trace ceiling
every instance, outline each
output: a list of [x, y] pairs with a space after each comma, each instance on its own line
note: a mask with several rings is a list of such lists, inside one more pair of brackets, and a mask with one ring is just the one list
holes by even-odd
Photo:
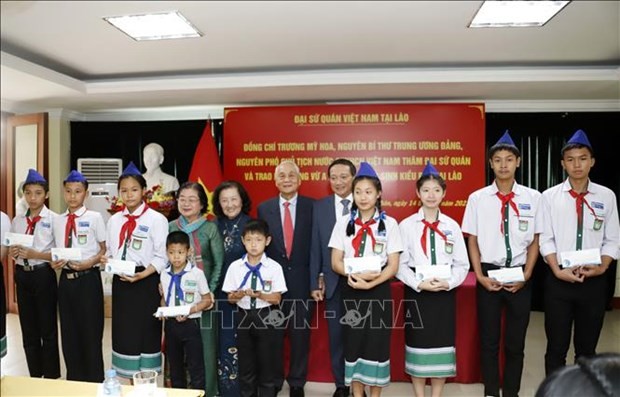
[[[620, 110], [620, 10], [619, 1], [573, 1], [542, 28], [476, 29], [466, 28], [482, 1], [249, 1], [1, 1], [1, 110], [18, 113], [63, 109], [84, 118], [131, 111], [172, 112], [176, 110], [204, 112], [206, 108], [253, 105], [409, 101], [484, 101], [491, 108], [510, 110], [545, 108]], [[104, 21], [101, 17], [177, 9], [204, 34], [202, 38], [135, 42]]]

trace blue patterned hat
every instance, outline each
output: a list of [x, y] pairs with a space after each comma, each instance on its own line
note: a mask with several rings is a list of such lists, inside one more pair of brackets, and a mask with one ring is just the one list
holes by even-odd
[[510, 135], [508, 130], [505, 131], [505, 132], [500, 138], [493, 146], [502, 145], [512, 146], [516, 148], [516, 146]]
[[87, 179], [79, 172], [75, 170], [72, 170], [68, 175], [64, 181], [65, 183], [68, 182], [83, 182], [81, 183], [87, 182]]
[[361, 162], [358, 171], [355, 177], [362, 176], [370, 177], [374, 178], [379, 179], [378, 175], [370, 164], [366, 162]]
[[421, 176], [433, 175], [434, 176], [439, 176], [439, 172], [437, 170], [432, 164], [430, 161], [427, 161], [427, 164], [424, 169]]
[[35, 170], [33, 169], [29, 169], [26, 179], [23, 184], [41, 183], [42, 184], [48, 183], [47, 182], [43, 176]]
[[122, 176], [141, 176], [142, 174], [131, 160], [130, 162], [124, 170], [121, 175]]
[[593, 149], [591, 144], [586, 134], [583, 130], [579, 129], [572, 136], [565, 145], [569, 145], [576, 144], [581, 145], [591, 148], [589, 149]]

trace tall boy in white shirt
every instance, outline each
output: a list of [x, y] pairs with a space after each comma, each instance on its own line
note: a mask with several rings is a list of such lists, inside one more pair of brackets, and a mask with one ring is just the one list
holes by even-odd
[[[620, 246], [620, 228], [616, 196], [613, 191], [590, 180], [589, 173], [595, 162], [592, 147], [584, 131], [578, 130], [563, 147], [561, 164], [568, 175], [567, 180], [546, 190], [543, 194], [544, 229], [540, 239], [540, 251], [551, 271], [546, 279], [544, 303], [547, 344], [545, 359], [545, 369], [547, 375], [564, 366], [574, 324], [574, 344], [575, 358], [594, 355], [604, 320], [607, 286], [606, 272], [611, 262], [618, 257]], [[561, 256], [570, 252], [597, 249], [601, 265], [590, 266], [560, 267]]]
[[50, 266], [51, 255], [50, 251], [55, 245], [52, 225], [58, 215], [46, 207], [45, 202], [48, 198], [49, 186], [45, 178], [34, 169], [30, 169], [23, 185], [24, 198], [28, 206], [26, 214], [16, 215], [12, 222], [11, 233], [34, 235], [33, 247], [13, 245], [9, 249], [9, 255], [15, 259], [15, 280], [20, 324], [24, 349], [30, 377], [59, 378], [61, 374], [58, 343], [58, 327], [57, 316], [58, 290], [56, 273]]
[[[520, 164], [520, 152], [507, 131], [489, 151], [489, 162], [496, 178], [492, 184], [476, 191], [469, 196], [463, 219], [462, 232], [469, 235], [468, 244], [471, 265], [477, 277], [477, 305], [481, 350], [481, 367], [485, 396], [499, 396], [500, 385], [499, 376], [499, 348], [501, 340], [501, 325], [502, 311], [505, 311], [505, 330], [503, 340], [505, 358], [502, 397], [517, 397], [519, 392], [523, 367], [525, 340], [530, 314], [532, 289], [529, 280], [538, 257], [538, 238], [542, 230], [542, 217], [540, 211], [540, 193], [517, 183], [515, 179], [516, 171]], [[504, 272], [516, 271], [522, 274], [524, 281], [503, 283], [488, 276], [491, 270]]]
[[104, 378], [102, 343], [104, 324], [104, 314], [103, 291], [99, 264], [105, 252], [105, 225], [102, 215], [85, 207], [84, 202], [88, 194], [88, 181], [80, 172], [72, 170], [63, 182], [64, 197], [68, 210], [54, 219], [53, 228], [56, 247], [78, 249], [81, 253], [81, 260], [69, 260], [59, 259], [51, 261], [53, 269], [61, 269], [58, 288], [58, 304], [63, 355], [67, 369], [67, 380], [94, 382], [102, 382]]

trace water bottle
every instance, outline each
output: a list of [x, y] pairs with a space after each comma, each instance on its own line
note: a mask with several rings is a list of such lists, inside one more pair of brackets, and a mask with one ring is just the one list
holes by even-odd
[[108, 369], [105, 373], [105, 379], [103, 383], [103, 395], [113, 397], [121, 397], [121, 384], [119, 380], [116, 375], [116, 369]]

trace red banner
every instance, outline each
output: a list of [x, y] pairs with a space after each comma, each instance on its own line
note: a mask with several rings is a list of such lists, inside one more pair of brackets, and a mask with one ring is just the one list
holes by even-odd
[[371, 163], [380, 177], [383, 189], [382, 204], [385, 211], [399, 221], [419, 209], [420, 204], [415, 192], [415, 183], [429, 159], [448, 183], [447, 193], [442, 206], [442, 211], [460, 223], [468, 195], [485, 184], [485, 104], [382, 104], [378, 105], [343, 105], [230, 108], [225, 109], [224, 158], [223, 170], [225, 178], [239, 181], [246, 187], [255, 206], [278, 193], [272, 176], [275, 168], [282, 159], [294, 159], [301, 169], [302, 179], [300, 194], [316, 198], [330, 194], [327, 169], [331, 161], [341, 157], [350, 159], [357, 166], [362, 160]]

